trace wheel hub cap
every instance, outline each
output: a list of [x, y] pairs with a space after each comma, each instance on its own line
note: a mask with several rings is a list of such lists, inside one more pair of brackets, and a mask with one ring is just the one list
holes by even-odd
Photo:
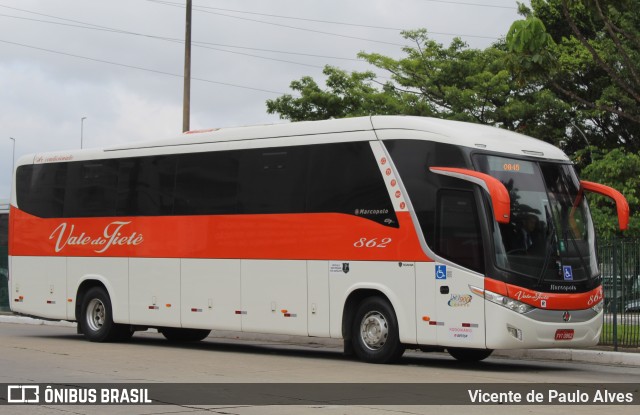
[[102, 327], [105, 322], [105, 308], [103, 303], [98, 299], [92, 299], [87, 307], [87, 311], [86, 320], [89, 327], [92, 331], [99, 331]]
[[371, 350], [377, 350], [383, 347], [386, 342], [388, 335], [388, 325], [386, 319], [381, 313], [373, 311], [366, 314], [362, 320], [360, 329], [361, 339], [366, 347]]

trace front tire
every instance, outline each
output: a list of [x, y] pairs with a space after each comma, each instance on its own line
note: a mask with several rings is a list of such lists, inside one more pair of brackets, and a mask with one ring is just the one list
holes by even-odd
[[106, 290], [101, 287], [91, 287], [83, 297], [80, 315], [78, 319], [80, 330], [87, 339], [92, 342], [109, 342], [130, 338], [130, 326], [117, 324], [113, 322], [113, 316], [111, 300]]
[[389, 363], [397, 361], [404, 352], [404, 346], [400, 343], [397, 319], [392, 306], [388, 301], [379, 297], [367, 297], [358, 306], [352, 326], [352, 343], [354, 352], [359, 359], [369, 363]]

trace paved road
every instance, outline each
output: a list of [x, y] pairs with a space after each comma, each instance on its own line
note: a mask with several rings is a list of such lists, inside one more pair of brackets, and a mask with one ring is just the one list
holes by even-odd
[[[0, 383], [41, 383], [184, 382], [292, 382], [377, 382], [386, 383], [409, 382], [474, 383], [605, 383], [609, 382], [640, 383], [640, 368], [582, 363], [539, 361], [491, 357], [484, 362], [470, 367], [457, 362], [445, 354], [435, 353], [407, 352], [400, 364], [383, 366], [360, 363], [344, 357], [337, 342], [310, 343], [313, 339], [251, 340], [211, 337], [197, 344], [177, 345], [168, 343], [157, 333], [137, 333], [129, 343], [113, 344], [88, 343], [70, 327], [0, 323]], [[353, 406], [316, 405], [312, 406], [281, 406], [255, 407], [243, 406], [198, 408], [190, 406], [113, 406], [101, 408], [81, 406], [0, 407], [0, 414], [59, 414], [67, 412], [78, 414], [103, 413], [123, 414], [182, 413], [191, 415], [217, 413], [249, 415], [266, 413], [273, 414], [305, 413], [316, 414], [427, 414], [439, 409], [432, 406]], [[542, 413], [555, 415], [580, 411], [584, 414], [637, 414], [638, 407], [612, 406], [605, 408], [596, 406], [564, 407], [542, 406], [513, 407], [497, 406], [450, 406], [444, 412], [473, 414], [478, 413]]]

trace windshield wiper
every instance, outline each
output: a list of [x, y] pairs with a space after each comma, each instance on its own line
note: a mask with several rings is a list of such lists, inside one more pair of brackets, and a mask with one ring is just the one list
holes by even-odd
[[544, 279], [544, 276], [550, 260], [553, 251], [553, 247], [552, 240], [556, 234], [556, 230], [555, 223], [547, 205], [545, 205], [545, 215], [547, 223], [549, 227], [550, 232], [546, 240], [547, 249], [541, 271], [537, 281], [537, 286], [541, 285]]
[[567, 239], [570, 239], [578, 257], [580, 261], [581, 266], [583, 267], [584, 273], [587, 278], [591, 278], [591, 274], [587, 276], [588, 269], [585, 262], [582, 254], [575, 240], [575, 237], [569, 238], [567, 238], [568, 230], [564, 229], [564, 234], [565, 244]]

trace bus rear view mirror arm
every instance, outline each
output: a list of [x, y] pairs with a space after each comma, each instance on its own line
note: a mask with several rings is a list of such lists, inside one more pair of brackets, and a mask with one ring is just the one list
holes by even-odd
[[597, 193], [612, 199], [615, 201], [619, 225], [619, 229], [623, 231], [627, 229], [629, 220], [629, 206], [625, 197], [618, 191], [608, 186], [588, 181], [581, 181], [581, 187], [587, 191]]
[[444, 167], [431, 167], [430, 171], [434, 173], [456, 178], [474, 183], [480, 186], [488, 192], [492, 202], [495, 220], [500, 223], [506, 224], [510, 222], [510, 198], [509, 193], [505, 186], [497, 179], [489, 175], [469, 169]]

